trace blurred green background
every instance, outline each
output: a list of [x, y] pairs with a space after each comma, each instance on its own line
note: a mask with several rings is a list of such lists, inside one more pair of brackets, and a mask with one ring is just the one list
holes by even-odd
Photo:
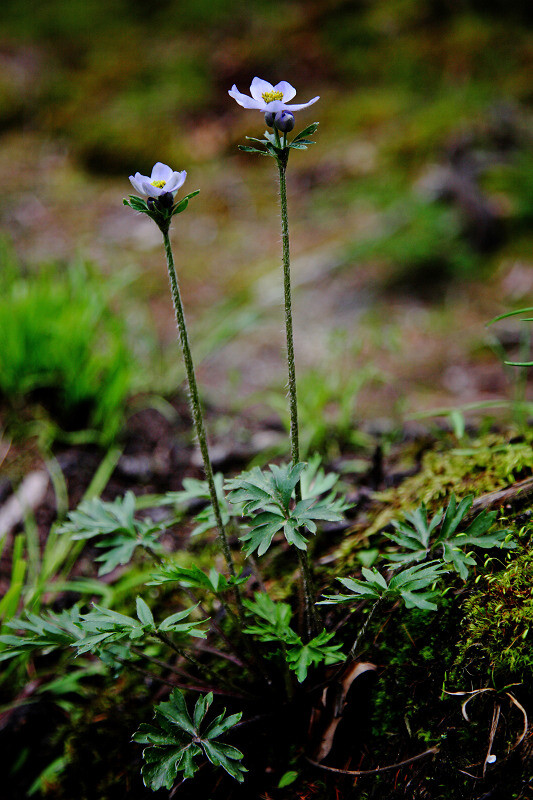
[[[245, 135], [260, 135], [265, 127], [260, 113], [241, 109], [226, 93], [234, 82], [245, 93], [254, 74], [271, 81], [288, 80], [299, 90], [296, 102], [320, 94], [320, 102], [297, 115], [297, 127], [320, 120], [317, 144], [304, 153], [294, 152], [289, 167], [289, 197], [294, 268], [297, 359], [310, 417], [330, 413], [348, 427], [357, 409], [342, 403], [342, 393], [351, 392], [362, 415], [386, 416], [507, 397], [514, 378], [506, 374], [497, 355], [525, 347], [514, 319], [490, 334], [484, 325], [493, 315], [530, 301], [533, 290], [533, 162], [531, 122], [533, 95], [533, 7], [530, 2], [425, 0], [279, 2], [275, 0], [224, 2], [220, 0], [50, 0], [43, 2], [4, 0], [0, 14], [0, 163], [3, 185], [0, 214], [6, 260], [18, 263], [18, 280], [29, 284], [43, 269], [68, 285], [75, 261], [90, 262], [91, 280], [110, 288], [108, 315], [124, 319], [124, 336], [140, 366], [130, 369], [116, 398], [142, 390], [170, 391], [180, 377], [172, 315], [158, 229], [122, 206], [132, 172], [148, 173], [157, 159], [189, 174], [184, 190], [202, 190], [172, 232], [183, 292], [194, 331], [194, 348], [203, 361], [200, 378], [219, 405], [251, 404], [284, 385], [279, 269], [279, 220], [274, 163], [238, 152]], [[51, 376], [19, 379], [33, 390]], [[12, 387], [0, 387], [14, 405]], [[85, 423], [97, 425], [98, 410]]]

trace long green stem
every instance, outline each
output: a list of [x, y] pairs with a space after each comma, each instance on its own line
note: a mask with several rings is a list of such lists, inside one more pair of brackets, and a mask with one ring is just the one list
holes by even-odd
[[360, 645], [364, 639], [370, 622], [375, 615], [378, 609], [381, 605], [381, 597], [374, 604], [368, 613], [363, 624], [360, 629], [350, 650], [347, 660], [354, 660], [357, 656]]
[[[207, 438], [193, 362], [189, 342], [185, 318], [168, 230], [163, 232], [164, 243], [173, 302], [181, 347], [186, 370], [189, 393], [190, 406], [202, 457], [208, 488], [217, 526], [219, 538], [228, 569], [231, 575], [235, 577], [235, 568], [224, 526], [214, 480], [212, 467], [208, 449]], [[239, 587], [235, 586], [235, 592], [240, 618], [244, 622], [244, 612]]]
[[[293, 333], [291, 286], [289, 233], [286, 182], [286, 163], [278, 159], [282, 237], [285, 318], [290, 420], [291, 459], [294, 465], [299, 462], [299, 441], [297, 395]], [[313, 601], [313, 579], [307, 552], [297, 549], [301, 572], [305, 601], [307, 635], [310, 640], [318, 628], [318, 617]], [[296, 488], [296, 501], [301, 500], [301, 489], [299, 483]]]
[[279, 176], [282, 237], [283, 265], [284, 297], [288, 379], [290, 422], [291, 454], [293, 464], [299, 463], [299, 441], [297, 395], [293, 333], [291, 285], [289, 233], [286, 185], [286, 168], [278, 161]]

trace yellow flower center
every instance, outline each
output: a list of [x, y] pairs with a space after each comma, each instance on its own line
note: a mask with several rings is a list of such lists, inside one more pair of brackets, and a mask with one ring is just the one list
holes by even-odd
[[273, 101], [283, 101], [283, 93], [280, 91], [275, 91], [271, 91], [263, 92], [262, 97], [265, 103], [269, 103]]
[[166, 181], [164, 180], [154, 180], [156, 181], [152, 181], [151, 184], [152, 185], [157, 188], [161, 189], [166, 185]]

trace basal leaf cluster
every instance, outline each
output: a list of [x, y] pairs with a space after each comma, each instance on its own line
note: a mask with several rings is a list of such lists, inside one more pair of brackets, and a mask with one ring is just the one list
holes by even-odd
[[[227, 483], [230, 502], [242, 504], [242, 513], [251, 518], [250, 530], [240, 537], [245, 544], [245, 556], [256, 552], [262, 556], [269, 548], [275, 535], [279, 532], [283, 532], [287, 542], [302, 550], [306, 550], [308, 541], [304, 529], [315, 535], [318, 521], [342, 521], [345, 504], [332, 493], [322, 498], [313, 493], [297, 501], [295, 499], [295, 490], [307, 468], [305, 462], [294, 465], [270, 465], [266, 471], [256, 467]], [[331, 484], [325, 477], [319, 480], [317, 489], [327, 492]]]
[[203, 756], [216, 767], [220, 767], [239, 782], [243, 781], [246, 770], [240, 763], [244, 755], [236, 748], [218, 741], [219, 737], [236, 725], [241, 719], [241, 713], [226, 716], [225, 710], [209, 724], [204, 721], [213, 699], [212, 692], [200, 697], [197, 701], [191, 717], [182, 692], [175, 688], [168, 699], [155, 707], [155, 724], [142, 724], [133, 737], [134, 741], [147, 746], [143, 752], [145, 763], [142, 769], [144, 784], [154, 791], [164, 787], [171, 790], [178, 772], [182, 772], [184, 779], [193, 777], [199, 768], [197, 759]]

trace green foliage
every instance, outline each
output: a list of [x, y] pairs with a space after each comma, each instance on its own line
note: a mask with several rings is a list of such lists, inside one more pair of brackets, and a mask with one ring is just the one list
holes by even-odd
[[79, 655], [89, 652], [102, 654], [102, 647], [121, 642], [136, 641], [148, 635], [171, 632], [180, 636], [189, 636], [205, 638], [206, 633], [198, 628], [204, 621], [184, 621], [197, 607], [189, 608], [171, 615], [156, 626], [151, 610], [142, 598], [136, 597], [137, 619], [94, 604], [94, 610], [81, 615], [78, 605], [59, 613], [50, 612], [40, 616], [30, 613], [24, 618], [15, 618], [6, 623], [9, 628], [23, 632], [18, 634], [0, 636], [0, 641], [5, 647], [5, 651], [0, 654], [0, 661], [9, 659], [24, 653], [41, 651], [45, 654], [72, 646], [76, 648]]
[[266, 593], [255, 593], [255, 601], [245, 600], [244, 605], [256, 618], [255, 623], [245, 628], [244, 632], [254, 636], [261, 642], [279, 642], [281, 646], [277, 653], [283, 656], [291, 670], [295, 672], [300, 683], [306, 679], [309, 666], [322, 664], [329, 665], [345, 660], [345, 656], [339, 652], [341, 644], [332, 645], [328, 644], [335, 636], [334, 632], [327, 633], [325, 629], [308, 642], [304, 643], [301, 638], [290, 626], [292, 611], [290, 605], [286, 603], [273, 601]]
[[421, 591], [437, 583], [448, 570], [441, 561], [433, 561], [402, 569], [394, 573], [388, 581], [375, 568], [369, 569], [362, 567], [363, 580], [348, 578], [336, 578], [352, 593], [347, 595], [327, 595], [319, 604], [334, 604], [352, 602], [362, 599], [368, 599], [374, 601], [393, 601], [401, 599], [408, 609], [417, 608], [424, 610], [437, 610], [437, 606], [433, 600], [439, 596], [439, 591]]
[[328, 632], [324, 629], [315, 637], [305, 644], [300, 640], [298, 644], [286, 648], [286, 659], [289, 666], [296, 674], [298, 681], [301, 683], [306, 679], [309, 666], [324, 664], [327, 666], [344, 661], [345, 657], [343, 653], [339, 652], [342, 644], [331, 645], [327, 644], [336, 636], [334, 632]]
[[106, 608], [94, 605], [95, 610], [81, 616], [79, 624], [84, 635], [75, 645], [79, 655], [86, 652], [99, 652], [100, 647], [124, 641], [134, 641], [142, 639], [146, 636], [161, 633], [172, 632], [181, 636], [206, 637], [205, 632], [197, 628], [205, 621], [184, 621], [197, 607], [192, 607], [171, 615], [156, 626], [153, 615], [149, 607], [141, 597], [136, 598], [137, 619]]
[[67, 648], [84, 636], [81, 624], [81, 617], [78, 605], [59, 613], [49, 612], [41, 616], [29, 612], [25, 618], [14, 618], [5, 623], [8, 627], [18, 631], [23, 631], [23, 635], [9, 634], [0, 636], [0, 642], [5, 646], [5, 650], [0, 653], [0, 661], [13, 658], [24, 653], [30, 653], [37, 650], [47, 654], [59, 649]]
[[458, 653], [453, 669], [459, 677], [467, 667], [470, 672], [492, 673], [507, 681], [514, 678], [521, 680], [533, 672], [533, 658], [531, 644], [533, 625], [533, 598], [531, 590], [533, 583], [533, 558], [531, 552], [526, 552], [506, 564], [505, 569], [482, 576], [479, 588], [468, 596], [461, 609], [463, 615], [458, 646]]
[[[292, 502], [294, 491], [307, 465], [303, 462], [295, 465], [270, 465], [268, 471], [255, 467], [227, 483], [230, 502], [242, 504], [243, 514], [253, 517], [251, 530], [240, 537], [241, 541], [249, 543], [245, 546], [245, 554], [249, 555], [257, 550], [258, 555], [263, 555], [269, 548], [275, 534], [283, 530], [286, 540], [301, 550], [307, 549], [307, 540], [300, 530], [304, 528], [314, 534], [317, 530], [316, 521], [341, 521], [345, 505], [330, 494], [324, 499], [317, 499], [316, 496], [305, 497], [293, 506]], [[258, 515], [253, 513], [262, 509]]]
[[469, 446], [456, 447], [456, 440], [449, 439], [438, 443], [423, 456], [421, 467], [413, 476], [407, 478], [397, 487], [380, 492], [376, 496], [384, 505], [367, 530], [368, 536], [382, 529], [401, 513], [405, 513], [424, 502], [428, 507], [434, 507], [455, 493], [457, 497], [473, 493], [477, 495], [503, 488], [531, 473], [533, 466], [533, 449], [528, 439], [509, 442], [509, 437], [491, 433], [480, 436], [471, 441]]
[[167, 525], [146, 520], [135, 519], [135, 495], [130, 491], [122, 497], [118, 497], [112, 502], [103, 501], [96, 497], [81, 503], [76, 510], [69, 513], [69, 521], [61, 526], [60, 532], [70, 534], [73, 540], [83, 540], [101, 537], [101, 541], [96, 542], [97, 547], [106, 548], [106, 552], [95, 559], [103, 564], [98, 571], [99, 576], [108, 574], [118, 566], [129, 563], [137, 547], [140, 547], [147, 552], [159, 555], [163, 550], [158, 538]]
[[147, 745], [143, 752], [145, 763], [142, 770], [144, 784], [154, 791], [164, 787], [170, 790], [179, 772], [183, 772], [184, 779], [193, 777], [199, 768], [196, 759], [203, 754], [214, 766], [219, 766], [239, 782], [243, 782], [246, 769], [240, 764], [243, 754], [235, 748], [216, 740], [240, 721], [242, 713], [225, 716], [225, 710], [208, 725], [203, 723], [213, 699], [212, 692], [198, 698], [191, 718], [183, 694], [178, 689], [174, 689], [168, 701], [160, 703], [155, 709], [155, 724], [142, 724], [133, 737], [134, 741]]
[[135, 363], [126, 341], [124, 325], [111, 310], [109, 302], [109, 287], [91, 267], [77, 262], [62, 272], [56, 266], [42, 267], [36, 275], [23, 276], [14, 270], [3, 270], [0, 280], [0, 392], [16, 408], [29, 399], [41, 402], [56, 421], [66, 428], [89, 427], [97, 431], [102, 441], [107, 444], [114, 439], [122, 426], [126, 399], [131, 390]]
[[423, 503], [416, 511], [406, 514], [404, 521], [392, 521], [398, 533], [387, 536], [407, 552], [394, 553], [389, 556], [392, 561], [406, 564], [434, 557], [439, 553], [444, 561], [450, 564], [463, 580], [468, 579], [469, 567], [477, 564], [470, 552], [464, 552], [467, 546], [481, 549], [500, 548], [512, 549], [517, 546], [509, 540], [509, 531], [504, 529], [488, 533], [498, 515], [498, 511], [488, 512], [484, 509], [471, 521], [464, 531], [458, 532], [473, 503], [473, 496], [466, 497], [458, 504], [453, 493], [445, 512], [441, 508], [428, 523], [427, 508]]
[[189, 200], [199, 194], [199, 189], [174, 202], [170, 208], [165, 208], [155, 203], [153, 207], [149, 206], [147, 200], [134, 195], [130, 195], [128, 200], [124, 199], [123, 204], [130, 207], [135, 211], [145, 214], [153, 220], [164, 233], [167, 232], [171, 221], [174, 216], [181, 213], [186, 210]]
[[316, 122], [306, 127], [288, 143], [284, 134], [280, 139], [279, 133], [275, 128], [273, 133], [265, 131], [263, 139], [251, 137], [245, 137], [250, 141], [256, 142], [257, 147], [243, 145], [239, 145], [239, 149], [244, 152], [259, 154], [265, 156], [271, 156], [284, 165], [286, 165], [290, 149], [304, 150], [308, 148], [308, 145], [316, 143], [313, 140], [305, 138], [315, 133], [320, 123]]
[[[196, 536], [217, 528], [217, 524], [207, 481], [185, 477], [183, 481], [183, 490], [175, 492], [168, 492], [163, 498], [165, 506], [170, 502], [174, 503], [179, 507], [186, 507], [190, 502], [205, 501], [205, 506], [195, 517], [196, 524], [191, 532], [191, 536]], [[241, 513], [239, 508], [229, 506], [226, 500], [224, 489], [224, 477], [220, 472], [214, 475], [214, 482], [223, 524], [227, 526], [231, 518], [237, 518]]]
[[245, 584], [250, 576], [242, 576], [240, 572], [236, 577], [223, 575], [213, 568], [207, 573], [195, 565], [187, 568], [171, 564], [166, 564], [153, 574], [149, 585], [158, 585], [171, 582], [177, 582], [185, 588], [203, 589], [216, 595], [224, 593], [233, 588]]

